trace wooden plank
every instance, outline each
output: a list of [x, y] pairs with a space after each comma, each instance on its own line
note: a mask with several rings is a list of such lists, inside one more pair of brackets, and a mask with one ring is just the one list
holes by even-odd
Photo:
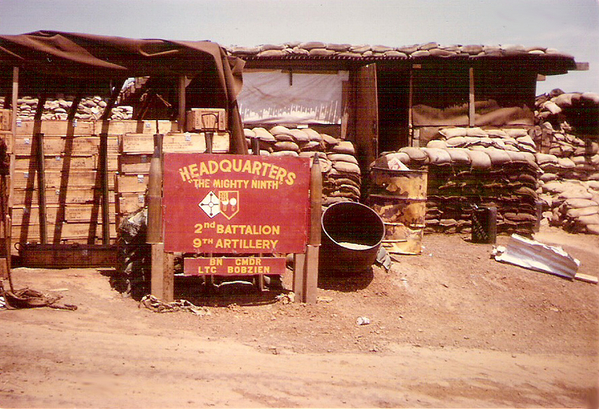
[[[82, 204], [97, 202], [99, 196], [98, 189], [84, 188], [70, 188], [66, 189], [47, 189], [46, 194], [46, 200], [47, 204], [73, 204], [77, 203]], [[31, 189], [15, 189], [13, 194], [14, 198], [14, 205], [24, 205], [29, 206], [38, 204], [37, 196], [35, 190]], [[113, 193], [111, 196], [111, 204], [115, 199]]]
[[118, 193], [144, 193], [148, 185], [149, 179], [149, 175], [139, 174], [135, 175], [117, 175], [115, 187]]
[[11, 110], [9, 109], [0, 109], [0, 131], [11, 131], [12, 123], [12, 119]]
[[475, 124], [475, 95], [474, 72], [474, 68], [470, 66], [469, 71], [469, 126], [474, 128]]
[[155, 296], [164, 302], [172, 302], [174, 299], [174, 254], [164, 252], [164, 243], [156, 243], [151, 245], [151, 294]]
[[378, 156], [378, 108], [377, 85], [376, 64], [372, 64], [359, 68], [355, 73], [355, 80], [356, 101], [354, 113], [355, 115], [355, 127], [356, 131], [355, 136], [356, 149], [359, 153], [358, 158], [361, 168], [366, 169]]
[[[100, 137], [84, 136], [68, 138], [65, 136], [50, 136], [46, 134], [43, 139], [44, 149], [45, 155], [52, 156], [59, 156], [64, 154], [67, 149], [67, 141], [73, 145], [69, 147], [68, 155], [79, 156], [95, 155], [99, 154]], [[16, 139], [13, 146], [13, 150], [16, 155], [23, 156], [35, 156], [33, 141], [33, 137], [20, 135]], [[109, 154], [118, 155], [118, 137], [109, 137], [108, 142], [108, 148]]]
[[[98, 207], [91, 204], [71, 204], [64, 207], [64, 221], [69, 222], [82, 222], [101, 221], [101, 214]], [[39, 224], [39, 206], [21, 206], [13, 206], [13, 224], [18, 225], [34, 224]], [[47, 222], [55, 225], [59, 211], [59, 204], [51, 204], [47, 206]], [[116, 220], [116, 203], [111, 203], [111, 210], [110, 219], [112, 223]]]
[[[92, 233], [94, 238], [98, 239], [102, 239], [102, 231], [100, 227], [97, 223], [63, 223], [60, 230], [61, 230], [60, 239], [82, 239], [89, 238]], [[28, 225], [24, 226], [18, 225], [12, 225], [12, 236], [15, 242], [39, 242], [40, 238], [40, 225]], [[57, 226], [53, 224], [47, 224], [48, 241], [54, 241], [54, 234]], [[111, 237], [116, 237], [116, 225], [111, 222], [110, 229]]]
[[294, 254], [293, 285], [293, 291], [295, 294], [295, 302], [304, 302], [305, 298], [304, 296], [305, 292], [304, 287], [304, 276], [305, 268], [306, 254], [301, 253], [297, 254]]
[[150, 166], [150, 162], [151, 156], [146, 154], [133, 155], [129, 154], [124, 154], [119, 156], [119, 172], [123, 174], [149, 174]]
[[[97, 155], [82, 155], [84, 156], [56, 155], [52, 156], [46, 155], [44, 159], [44, 166], [47, 171], [59, 171], [64, 170], [69, 172], [74, 171], [89, 171], [97, 169], [98, 157]], [[35, 162], [37, 158], [30, 156], [17, 156], [15, 162], [15, 170], [26, 171], [32, 167], [36, 168]], [[109, 158], [109, 170], [114, 171], [118, 171], [118, 159], [117, 155], [111, 155]]]
[[[178, 152], [201, 153], [206, 152], [206, 145], [204, 133], [169, 133], [163, 137], [163, 152]], [[128, 134], [122, 136], [121, 152], [128, 154], [145, 154], [149, 155], [153, 153], [154, 147], [153, 135], [139, 134]], [[224, 132], [214, 133], [213, 140], [213, 153], [225, 153], [229, 151], [229, 134]]]
[[576, 273], [576, 276], [575, 274], [574, 279], [594, 284], [598, 284], [599, 280], [598, 277], [593, 276], [581, 273]]
[[[39, 131], [45, 135], [50, 136], [56, 136], [67, 135], [68, 133], [70, 122], [68, 121], [52, 120], [43, 120], [41, 123], [41, 127]], [[74, 136], [90, 136], [94, 134], [95, 128], [95, 123], [91, 121], [82, 121], [74, 120], [72, 131]], [[33, 136], [35, 127], [34, 120], [19, 120], [16, 125], [16, 136]]]
[[[65, 172], [53, 170], [45, 172], [45, 179], [46, 188], [59, 188], [64, 185], [68, 186], [68, 188], [92, 188], [98, 185], [98, 172], [94, 170]], [[38, 188], [38, 184], [31, 180], [32, 174], [27, 170], [15, 170], [13, 181], [15, 188], [19, 188], [24, 189], [26, 186], [30, 188]], [[111, 175], [109, 187], [114, 190], [114, 177], [117, 172], [109, 172]]]

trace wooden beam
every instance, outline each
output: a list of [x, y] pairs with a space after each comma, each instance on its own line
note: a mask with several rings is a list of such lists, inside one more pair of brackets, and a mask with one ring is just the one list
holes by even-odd
[[590, 68], [590, 64], [587, 62], [576, 62], [576, 71], [588, 71]]
[[470, 66], [469, 71], [469, 127], [475, 127], [475, 95], [474, 72], [474, 68]]
[[36, 163], [37, 167], [38, 193], [39, 221], [39, 226], [40, 244], [47, 244], [47, 216], [46, 195], [45, 162], [45, 157], [43, 139], [44, 134], [41, 131], [42, 117], [47, 97], [44, 93], [39, 98], [37, 108], [34, 117], [34, 129], [33, 136], [35, 143]]
[[186, 128], [186, 122], [185, 124], [186, 116], [186, 82], [187, 80], [185, 75], [180, 75], [178, 83], [178, 125], [179, 131], [184, 132]]
[[319, 253], [321, 242], [321, 226], [322, 204], [322, 175], [320, 165], [320, 161], [318, 155], [314, 155], [311, 169], [310, 192], [310, 198], [311, 206], [310, 211], [311, 219], [309, 239], [308, 245], [306, 250], [304, 284], [304, 297], [306, 303], [316, 303], [317, 299], [317, 295], [319, 259]]
[[162, 167], [162, 148], [163, 136], [159, 134], [154, 134], [154, 152], [150, 162], [150, 170], [149, 174], [147, 200], [148, 205], [147, 228], [147, 243], [152, 244], [162, 242], [162, 186], [163, 182]]
[[174, 253], [164, 253], [164, 243], [155, 243], [151, 245], [151, 294], [165, 302], [172, 302], [174, 299]]
[[12, 212], [14, 191], [14, 183], [11, 183], [14, 179], [15, 154], [14, 149], [16, 139], [17, 129], [18, 100], [19, 80], [19, 67], [13, 67], [12, 101], [12, 118], [11, 130], [12, 130], [10, 147], [11, 145], [13, 147], [12, 152], [10, 155], [10, 167], [9, 171], [10, 177], [9, 186], [8, 209], [9, 216], [12, 216]]
[[413, 69], [410, 69], [409, 85], [408, 104], [408, 130], [410, 142], [409, 143], [410, 146], [414, 146], [414, 140], [413, 117], [413, 81], [414, 73]]

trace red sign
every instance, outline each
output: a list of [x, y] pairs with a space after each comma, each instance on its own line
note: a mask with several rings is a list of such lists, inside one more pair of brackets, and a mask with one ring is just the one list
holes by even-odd
[[307, 241], [309, 221], [309, 197], [310, 163], [308, 158], [292, 157], [273, 157], [242, 155], [221, 155], [178, 153], [164, 153], [163, 211], [165, 252], [234, 254], [261, 253], [303, 253]]
[[222, 258], [186, 258], [184, 261], [184, 274], [187, 276], [212, 275], [217, 275], [221, 276], [228, 275], [240, 276], [264, 274], [271, 274], [280, 275], [285, 273], [286, 259], [281, 257], [252, 257]]

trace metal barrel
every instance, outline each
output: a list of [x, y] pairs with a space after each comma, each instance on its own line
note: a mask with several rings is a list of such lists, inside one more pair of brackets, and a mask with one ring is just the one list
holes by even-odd
[[492, 206], [490, 207], [479, 207], [472, 210], [472, 227], [471, 238], [473, 243], [483, 243], [492, 244], [496, 243], [497, 227], [497, 208]]
[[321, 219], [322, 233], [319, 262], [319, 271], [351, 274], [363, 272], [372, 266], [376, 259], [378, 251], [385, 234], [385, 226], [380, 217], [368, 206], [355, 202], [342, 202], [331, 205], [324, 211]]
[[420, 254], [422, 250], [422, 239], [425, 226], [428, 174], [427, 170], [396, 170], [373, 167], [369, 173], [367, 203], [384, 221], [386, 234], [382, 244], [389, 253], [406, 254]]

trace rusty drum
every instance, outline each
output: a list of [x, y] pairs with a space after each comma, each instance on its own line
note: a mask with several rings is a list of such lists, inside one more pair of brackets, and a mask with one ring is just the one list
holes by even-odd
[[386, 234], [382, 244], [388, 252], [399, 254], [420, 254], [422, 247], [422, 239], [425, 226], [427, 194], [427, 178], [428, 174], [426, 170], [395, 170], [373, 167], [369, 176], [367, 203], [384, 221]]

